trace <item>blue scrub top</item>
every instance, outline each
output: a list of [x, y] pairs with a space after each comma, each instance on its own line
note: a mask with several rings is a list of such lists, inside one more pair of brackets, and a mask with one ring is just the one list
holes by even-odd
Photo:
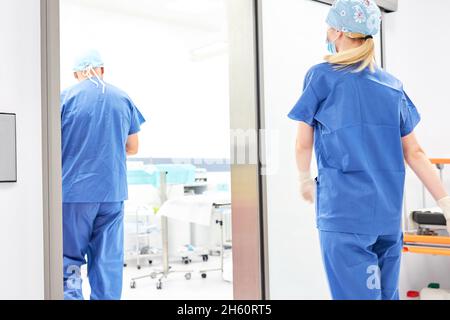
[[421, 120], [421, 116], [404, 90], [401, 82], [391, 75], [377, 67], [374, 74], [368, 68], [359, 73], [352, 73], [350, 69], [336, 71], [330, 63], [322, 63], [311, 68], [305, 78], [303, 94], [288, 116], [294, 120], [304, 122], [314, 127], [315, 149], [319, 173], [317, 180], [317, 196], [316, 207], [318, 228], [323, 231], [355, 233], [371, 235], [392, 235], [401, 231], [402, 208], [405, 179], [405, 163], [402, 145], [402, 138], [410, 134]]
[[107, 83], [104, 95], [100, 84], [98, 88], [91, 80], [86, 80], [64, 91], [61, 95], [62, 147], [63, 193], [63, 203], [90, 203], [121, 202], [128, 199], [126, 156], [126, 143], [129, 135], [139, 133], [141, 124], [146, 121], [126, 93]]

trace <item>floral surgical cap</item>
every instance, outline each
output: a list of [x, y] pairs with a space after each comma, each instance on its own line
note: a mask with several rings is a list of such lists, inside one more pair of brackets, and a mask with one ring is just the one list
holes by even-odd
[[328, 25], [340, 31], [345, 32], [360, 33], [366, 35], [375, 35], [379, 32], [381, 24], [381, 12], [376, 3], [372, 0], [336, 0], [332, 6], [328, 15], [327, 20]]

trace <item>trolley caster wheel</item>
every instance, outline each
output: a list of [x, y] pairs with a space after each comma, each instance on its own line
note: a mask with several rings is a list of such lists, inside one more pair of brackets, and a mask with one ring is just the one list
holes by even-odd
[[151, 279], [156, 279], [157, 275], [156, 273], [153, 273], [150, 275]]
[[141, 270], [141, 266], [139, 264], [137, 267], [138, 270]]
[[190, 280], [192, 279], [192, 275], [189, 273], [188, 272], [185, 276], [185, 279], [189, 281]]
[[201, 275], [203, 279], [206, 279], [207, 278], [207, 274], [205, 273], [204, 273]]
[[125, 264], [123, 266], [124, 268], [128, 268], [126, 267], [129, 265]]
[[188, 258], [182, 258], [182, 264], [183, 262], [186, 266], [187, 265], [192, 262], [192, 260]]
[[154, 263], [152, 262], [154, 261], [150, 260], [147, 262], [151, 265]]
[[207, 255], [203, 255], [202, 257], [204, 262], [207, 262], [209, 260], [209, 256]]
[[162, 282], [158, 282], [157, 285], [157, 290], [162, 290]]
[[136, 289], [136, 281], [132, 281], [130, 284], [130, 288], [132, 289]]

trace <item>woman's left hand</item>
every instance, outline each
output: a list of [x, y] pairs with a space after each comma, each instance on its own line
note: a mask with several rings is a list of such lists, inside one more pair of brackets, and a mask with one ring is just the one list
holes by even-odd
[[441, 209], [442, 209], [447, 221], [447, 230], [450, 237], [450, 196], [448, 196], [438, 201], [438, 204]]

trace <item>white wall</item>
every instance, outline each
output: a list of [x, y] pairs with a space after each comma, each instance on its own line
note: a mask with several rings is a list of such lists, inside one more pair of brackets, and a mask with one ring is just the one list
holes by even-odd
[[[387, 70], [397, 76], [405, 84], [405, 89], [417, 107], [422, 116], [422, 121], [416, 130], [417, 136], [430, 158], [450, 158], [450, 130], [449, 125], [450, 113], [449, 92], [450, 82], [448, 78], [450, 71], [450, 66], [448, 62], [448, 55], [450, 51], [447, 30], [448, 13], [450, 9], [450, 2], [446, 0], [399, 0], [399, 12], [387, 14], [385, 18], [387, 28], [386, 41], [386, 56]], [[425, 256], [405, 254], [403, 262], [401, 285], [402, 292], [413, 289], [420, 289], [424, 287], [430, 282], [440, 282], [443, 287], [450, 289], [450, 257], [443, 257]], [[421, 184], [409, 169], [407, 178], [406, 191], [407, 200], [406, 205], [408, 210], [422, 208]], [[450, 167], [448, 167], [444, 182], [450, 191]], [[428, 193], [426, 206], [434, 207], [435, 203]]]
[[0, 39], [2, 39], [2, 48], [0, 52], [0, 111], [5, 112], [17, 113], [18, 184], [0, 184], [0, 299], [44, 299], [43, 219], [42, 186], [41, 120], [40, 19], [40, 0], [1, 0], [0, 5]]

